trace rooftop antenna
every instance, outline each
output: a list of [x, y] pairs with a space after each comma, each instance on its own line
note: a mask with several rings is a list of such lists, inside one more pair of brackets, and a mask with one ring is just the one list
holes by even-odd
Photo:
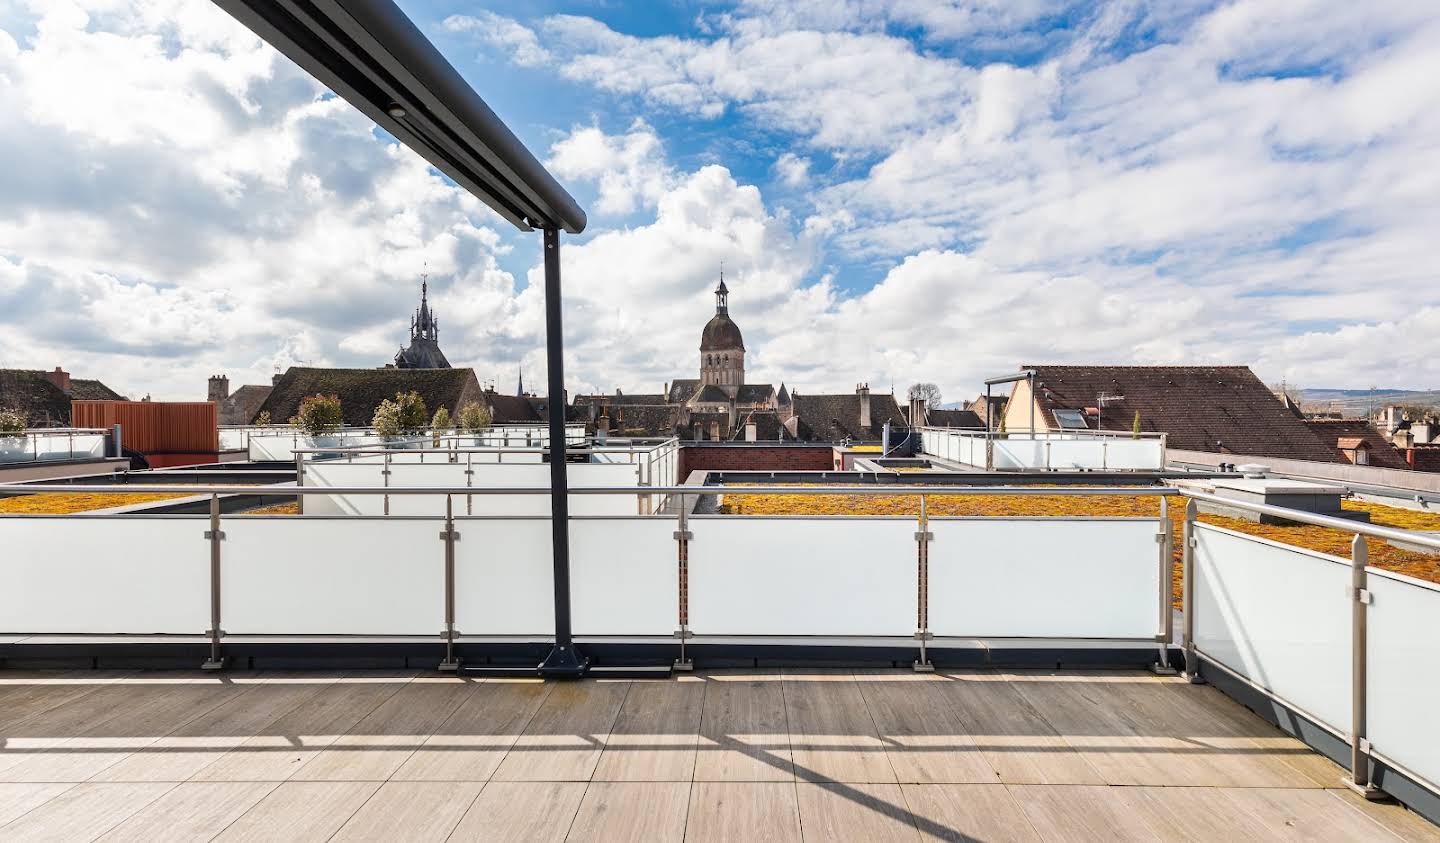
[[1101, 420], [1103, 416], [1103, 410], [1107, 403], [1116, 403], [1125, 399], [1124, 394], [1110, 394], [1101, 392], [1097, 397], [1097, 413], [1096, 430], [1101, 431]]

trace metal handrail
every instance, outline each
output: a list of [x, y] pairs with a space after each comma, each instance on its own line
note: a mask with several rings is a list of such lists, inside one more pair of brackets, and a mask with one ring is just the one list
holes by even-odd
[[1276, 506], [1242, 501], [1201, 492], [1182, 490], [1181, 494], [1199, 501], [1281, 518], [1292, 521], [1336, 529], [1351, 533], [1388, 540], [1396, 540], [1429, 548], [1440, 549], [1440, 539], [1429, 537], [1422, 533], [1375, 525], [1365, 522], [1318, 514]]
[[[737, 494], [858, 495], [898, 495], [951, 496], [980, 495], [1040, 496], [1143, 496], [1152, 497], [1183, 494], [1183, 490], [1169, 487], [963, 487], [911, 486], [851, 486], [829, 487], [801, 486], [680, 486], [573, 487], [570, 494], [662, 494], [695, 496]], [[25, 484], [0, 484], [0, 494], [99, 493], [166, 494], [250, 494], [284, 496], [315, 494], [391, 494], [444, 495], [549, 494], [549, 487], [453, 487], [313, 486], [306, 487], [189, 485], [177, 486], [147, 485], [100, 485], [39, 487]]]
[[[1143, 431], [1137, 434], [1129, 431], [1053, 429], [1033, 431], [1036, 437], [1057, 435], [1074, 436], [1076, 441], [1082, 441], [1088, 438], [1101, 439], [1164, 439], [1169, 435], [1165, 432]], [[1031, 431], [1024, 430], [1012, 431], [985, 430], [981, 428], [922, 426], [921, 432], [962, 434], [989, 439], [998, 439], [1003, 438], [1021, 441], [1030, 441]]]
[[[529, 447], [477, 446], [467, 448], [378, 448], [371, 446], [340, 446], [291, 449], [293, 454], [316, 453], [332, 453], [343, 452], [346, 456], [365, 455], [405, 455], [409, 454], [504, 453], [548, 453], [548, 446], [541, 445]], [[649, 454], [661, 448], [667, 443], [662, 442], [650, 447], [608, 448], [604, 447], [590, 448], [566, 448], [566, 454]]]

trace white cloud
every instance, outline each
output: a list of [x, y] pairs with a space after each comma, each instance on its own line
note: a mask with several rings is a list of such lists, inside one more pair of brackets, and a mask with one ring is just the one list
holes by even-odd
[[508, 53], [516, 64], [526, 67], [537, 66], [548, 62], [551, 58], [550, 54], [541, 44], [535, 32], [513, 20], [486, 10], [480, 10], [471, 15], [453, 15], [443, 20], [442, 27], [451, 32], [477, 34], [484, 42]]
[[810, 159], [787, 151], [777, 158], [774, 164], [774, 168], [782, 183], [791, 187], [797, 187], [806, 183], [809, 179]]
[[560, 178], [596, 182], [600, 191], [595, 210], [603, 214], [626, 215], [642, 207], [653, 207], [660, 196], [675, 180], [675, 175], [666, 161], [660, 139], [653, 130], [641, 120], [636, 120], [624, 135], [607, 135], [597, 127], [576, 128], [552, 147], [548, 167]]

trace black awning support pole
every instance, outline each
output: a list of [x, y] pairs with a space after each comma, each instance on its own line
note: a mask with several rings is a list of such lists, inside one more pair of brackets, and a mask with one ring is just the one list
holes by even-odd
[[565, 417], [566, 411], [563, 364], [563, 342], [559, 234], [556, 228], [547, 226], [543, 230], [548, 378], [549, 440], [555, 631], [555, 645], [537, 670], [543, 676], [562, 678], [579, 678], [588, 669], [589, 660], [578, 651], [572, 640], [568, 535], [568, 496]]

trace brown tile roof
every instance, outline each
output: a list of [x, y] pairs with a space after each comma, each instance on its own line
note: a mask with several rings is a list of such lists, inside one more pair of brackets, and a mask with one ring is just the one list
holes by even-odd
[[492, 390], [486, 390], [483, 395], [486, 404], [491, 408], [493, 424], [533, 423], [547, 420], [533, 402], [526, 396], [520, 396], [497, 393]]
[[931, 409], [926, 412], [925, 419], [930, 426], [960, 428], [984, 428], [984, 420], [980, 415], [971, 410], [939, 409]]
[[793, 412], [798, 419], [798, 438], [803, 441], [836, 442], [848, 438], [855, 442], [879, 442], [883, 437], [884, 422], [890, 421], [893, 426], [906, 427], [907, 423], [894, 396], [889, 394], [871, 394], [871, 423], [868, 428], [860, 425], [861, 398], [858, 394], [813, 395], [792, 393]]
[[1290, 413], [1276, 397], [1246, 366], [1107, 366], [1029, 365], [1020, 368], [1036, 370], [1037, 407], [1047, 425], [1056, 426], [1053, 411], [1095, 407], [1100, 394], [1123, 395], [1124, 399], [1105, 403], [1100, 424], [1104, 430], [1130, 431], [1136, 411], [1140, 414], [1142, 432], [1166, 432], [1170, 448], [1329, 462], [1338, 460], [1332, 444], [1321, 443], [1303, 422]]
[[35, 427], [69, 426], [71, 418], [71, 400], [126, 400], [122, 396], [97, 380], [71, 378], [71, 392], [67, 394], [47, 378], [46, 373], [38, 370], [0, 369], [0, 409], [15, 410], [25, 416], [29, 425]]
[[1304, 422], [1307, 427], [1320, 441], [1334, 449], [1336, 460], [1349, 462], [1341, 450], [1353, 450], [1364, 445], [1369, 452], [1369, 465], [1386, 468], [1406, 469], [1410, 467], [1403, 452], [1385, 439], [1382, 434], [1364, 419], [1311, 419]]
[[481, 398], [482, 394], [474, 371], [468, 368], [436, 369], [352, 369], [292, 367], [281, 377], [257, 412], [268, 411], [274, 423], [282, 423], [295, 415], [303, 398], [318, 394], [340, 396], [344, 425], [368, 427], [381, 400], [393, 399], [397, 392], [418, 391], [425, 403], [428, 413], [433, 413], [439, 406], [445, 406], [453, 418], [463, 403]]

